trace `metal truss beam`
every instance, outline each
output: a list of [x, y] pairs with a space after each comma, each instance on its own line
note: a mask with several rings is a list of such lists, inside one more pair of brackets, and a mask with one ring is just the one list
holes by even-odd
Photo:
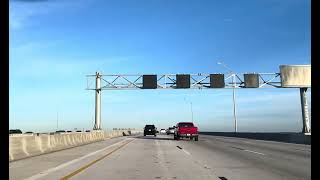
[[[143, 89], [142, 74], [132, 75], [126, 75], [120, 74], [116, 75], [116, 74], [111, 75], [105, 74], [107, 75], [101, 75], [101, 87], [99, 90], [116, 90]], [[257, 73], [259, 77], [259, 88], [280, 88], [281, 86], [280, 77], [280, 73]], [[190, 74], [190, 89], [215, 89], [210, 87], [210, 74], [199, 73], [197, 74]], [[176, 74], [159, 74], [157, 81], [157, 89], [176, 89]], [[225, 88], [245, 88], [243, 74], [235, 74], [235, 79], [236, 83], [232, 82], [232, 78], [233, 74], [225, 74]], [[95, 79], [96, 75], [87, 75], [87, 90], [98, 90], [95, 88], [91, 86], [95, 83], [88, 83], [96, 80]]]

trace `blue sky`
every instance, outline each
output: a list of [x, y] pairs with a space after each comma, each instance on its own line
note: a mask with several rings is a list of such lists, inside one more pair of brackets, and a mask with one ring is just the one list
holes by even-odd
[[[99, 71], [106, 74], [181, 73], [225, 73], [226, 71], [217, 61], [222, 60], [237, 72], [279, 72], [279, 64], [310, 64], [311, 55], [310, 20], [310, 1], [296, 0], [259, 0], [231, 0], [227, 1], [203, 0], [199, 1], [193, 0], [99, 0], [83, 1], [39, 0], [35, 1], [11, 0], [9, 10], [9, 29], [10, 46], [9, 51], [10, 95], [9, 124], [10, 128], [19, 128], [25, 131], [43, 132], [56, 130], [57, 111], [59, 115], [59, 129], [92, 129], [94, 121], [94, 91], [86, 91], [86, 75]], [[166, 128], [178, 122], [192, 120], [189, 101], [193, 103], [194, 121], [202, 131], [233, 131], [232, 90], [228, 89], [218, 90], [153, 90], [103, 91], [102, 98], [102, 125], [104, 129], [119, 128], [141, 128], [147, 123], [154, 123], [160, 128]], [[238, 130], [257, 132], [298, 131], [302, 129], [299, 89], [239, 89], [237, 93], [238, 121]], [[311, 107], [311, 95], [309, 90], [308, 98]]]

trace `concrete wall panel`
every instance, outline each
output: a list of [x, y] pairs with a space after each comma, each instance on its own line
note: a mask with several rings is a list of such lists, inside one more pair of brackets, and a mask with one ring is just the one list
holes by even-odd
[[[33, 135], [9, 135], [9, 161], [17, 160], [38, 155], [52, 152], [86, 144], [107, 139], [108, 138], [123, 136], [123, 132], [126, 136], [127, 135], [131, 134], [126, 130], [114, 130], [110, 132], [102, 131], [83, 132], [65, 133], [51, 135], [47, 134]], [[132, 135], [139, 133], [141, 131], [131, 131]]]

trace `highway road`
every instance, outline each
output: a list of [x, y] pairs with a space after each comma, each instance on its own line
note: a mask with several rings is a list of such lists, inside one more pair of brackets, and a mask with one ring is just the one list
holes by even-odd
[[119, 180], [126, 179], [149, 180], [155, 179], [200, 180], [228, 179], [229, 180], [269, 180], [286, 179], [290, 180], [299, 179], [311, 179], [311, 145], [305, 145], [238, 138], [204, 135], [199, 135], [199, 141], [181, 140], [176, 142], [172, 136], [164, 135], [158, 135], [157, 137], [149, 136], [129, 136], [110, 139], [78, 147], [38, 156], [16, 161], [9, 163], [10, 175], [10, 179], [27, 179], [31, 180], [40, 179], [71, 179], [79, 180], [90, 179], [94, 180], [105, 179]]

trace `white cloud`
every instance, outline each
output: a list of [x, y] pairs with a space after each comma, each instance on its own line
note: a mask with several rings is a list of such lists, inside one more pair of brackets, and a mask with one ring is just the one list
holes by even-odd
[[32, 41], [30, 42], [26, 42], [26, 43], [15, 46], [11, 45], [9, 48], [9, 50], [12, 55], [17, 54], [23, 54], [35, 52], [48, 48], [50, 48], [54, 47], [58, 45], [59, 41], [41, 42], [36, 42]]
[[226, 18], [224, 19], [223, 20], [223, 21], [228, 22], [232, 22], [234, 20], [230, 18]]
[[22, 28], [29, 24], [31, 19], [39, 15], [43, 15], [51, 13], [57, 12], [60, 10], [66, 10], [70, 11], [79, 10], [87, 6], [90, 1], [79, 0], [75, 1], [67, 0], [69, 1], [57, 1], [51, 0], [49, 1], [9, 1], [9, 29], [12, 30], [17, 30]]
[[43, 6], [42, 8], [42, 2], [40, 7], [38, 3], [31, 3], [10, 1], [9, 8], [9, 29], [14, 30], [22, 28], [25, 24], [27, 20], [28, 19], [33, 16], [36, 15], [40, 14], [45, 13]]
[[[55, 78], [64, 77], [68, 78], [81, 75], [85, 78], [85, 75], [94, 73], [96, 71], [101, 71], [101, 67], [107, 67], [113, 64], [119, 63], [123, 63], [135, 57], [103, 57], [100, 59], [55, 59], [54, 57], [44, 58], [43, 59], [38, 57], [33, 59], [29, 58], [23, 59], [14, 57], [10, 58], [10, 75], [13, 77], [17, 77], [22, 76], [27, 79], [30, 78], [36, 79]], [[28, 46], [23, 49], [29, 48]]]

